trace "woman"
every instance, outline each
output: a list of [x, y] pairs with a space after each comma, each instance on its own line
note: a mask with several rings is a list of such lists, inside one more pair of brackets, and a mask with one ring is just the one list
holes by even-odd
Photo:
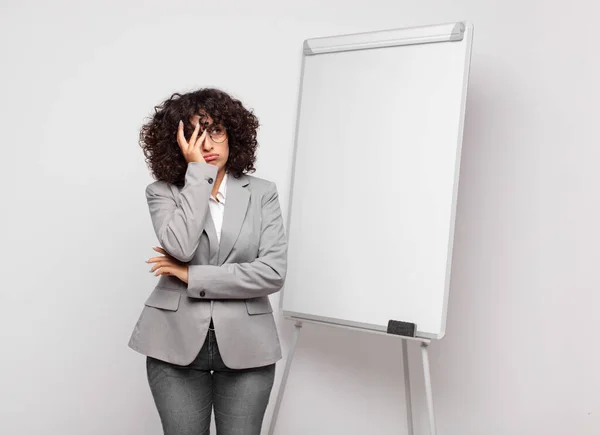
[[272, 182], [246, 174], [254, 169], [258, 119], [237, 100], [217, 89], [202, 89], [186, 94], [176, 93], [156, 108], [153, 117], [140, 131], [140, 144], [156, 180], [148, 185], [145, 191], [153, 227], [161, 247], [153, 248], [161, 254], [148, 260], [159, 280], [146, 302], [129, 341], [129, 347], [145, 355], [149, 386], [166, 435], [208, 435], [213, 406], [218, 435], [259, 435], [274, 380], [275, 362], [281, 359], [281, 348], [268, 295], [280, 290], [284, 283], [287, 264], [287, 245], [276, 185]]

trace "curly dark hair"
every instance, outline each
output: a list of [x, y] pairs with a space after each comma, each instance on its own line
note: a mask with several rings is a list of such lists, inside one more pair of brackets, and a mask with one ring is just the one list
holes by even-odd
[[222, 124], [228, 133], [229, 155], [225, 168], [230, 174], [237, 178], [246, 172], [255, 172], [254, 164], [256, 159], [258, 119], [251, 110], [246, 109], [241, 102], [220, 89], [212, 88], [201, 88], [201, 89], [183, 94], [176, 92], [168, 99], [154, 107], [155, 112], [147, 123], [142, 126], [139, 135], [139, 143], [145, 156], [145, 160], [155, 179], [169, 182], [178, 185], [183, 185], [187, 164], [176, 139], [179, 120], [183, 120], [185, 137], [189, 140], [194, 129], [189, 120], [201, 110], [211, 115], [214, 125]]

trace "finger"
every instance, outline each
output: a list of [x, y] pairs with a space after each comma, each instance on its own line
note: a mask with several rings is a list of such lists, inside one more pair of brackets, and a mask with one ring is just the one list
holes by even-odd
[[200, 129], [199, 127], [201, 122], [197, 121], [196, 125], [189, 142], [190, 146], [193, 146], [198, 136], [198, 133]]
[[155, 257], [151, 257], [145, 262], [153, 262], [161, 260], [166, 258], [170, 258], [170, 256], [153, 256]]
[[155, 276], [162, 275], [171, 275], [171, 272], [172, 268], [170, 267], [161, 267], [155, 274]]
[[164, 257], [154, 257], [157, 258], [166, 258], [171, 262], [175, 264], [179, 264], [179, 260], [178, 260], [172, 256], [165, 250], [161, 247], [156, 246], [158, 247], [153, 247], [154, 250], [160, 253], [164, 254]]
[[149, 272], [153, 272], [157, 270], [158, 269], [168, 267], [172, 267], [172, 264], [165, 262], [157, 262], [157, 263], [153, 265]]
[[178, 127], [177, 134], [177, 141], [180, 147], [183, 152], [186, 152], [189, 146], [185, 138], [183, 125], [183, 121], [180, 120]]
[[166, 257], [155, 257], [153, 258], [148, 260], [147, 263], [154, 263], [154, 267], [158, 267], [161, 265], [167, 265], [171, 266], [178, 265], [178, 263], [174, 260], [170, 258]]
[[189, 142], [193, 144], [193, 146], [199, 149], [200, 149], [202, 143], [206, 138], [207, 133], [208, 129], [205, 129], [201, 136], [195, 141], [197, 142]]

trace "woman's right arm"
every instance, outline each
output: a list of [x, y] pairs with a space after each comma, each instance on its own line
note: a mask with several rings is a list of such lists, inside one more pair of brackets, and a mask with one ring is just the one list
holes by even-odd
[[182, 262], [190, 262], [198, 246], [203, 229], [209, 206], [209, 200], [218, 169], [216, 166], [201, 162], [189, 162], [185, 174], [185, 183], [179, 194], [180, 204], [178, 204], [168, 183], [161, 181], [155, 181], [147, 186], [145, 192], [153, 226], [159, 243], [167, 253]]

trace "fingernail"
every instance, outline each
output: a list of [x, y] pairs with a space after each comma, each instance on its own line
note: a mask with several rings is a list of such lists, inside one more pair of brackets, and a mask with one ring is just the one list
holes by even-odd
[[181, 119], [179, 122], [179, 125], [182, 125], [183, 123], [183, 122]]

